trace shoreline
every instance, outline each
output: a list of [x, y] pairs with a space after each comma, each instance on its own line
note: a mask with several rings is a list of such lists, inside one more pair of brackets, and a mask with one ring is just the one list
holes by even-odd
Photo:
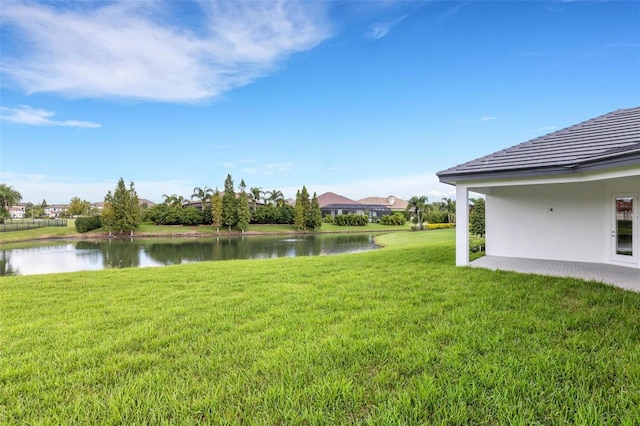
[[366, 229], [358, 230], [348, 229], [350, 230], [338, 231], [333, 230], [329, 231], [275, 231], [271, 232], [265, 231], [248, 231], [244, 232], [238, 231], [204, 232], [193, 231], [177, 232], [144, 232], [134, 233], [133, 237], [128, 234], [113, 234], [110, 236], [108, 232], [92, 233], [83, 234], [81, 233], [76, 233], [65, 235], [44, 235], [32, 238], [28, 238], [11, 241], [4, 241], [0, 240], [0, 246], [15, 244], [32, 243], [61, 240], [81, 241], [86, 240], [114, 240], [137, 239], [146, 238], [150, 239], [157, 238], [189, 238], [194, 239], [212, 237], [230, 237], [232, 238], [239, 237], [273, 236], [328, 234], [382, 233], [409, 231], [404, 229], [372, 230]]

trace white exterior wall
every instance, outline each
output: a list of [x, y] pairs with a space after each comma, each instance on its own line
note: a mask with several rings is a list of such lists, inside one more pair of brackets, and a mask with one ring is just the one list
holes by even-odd
[[[458, 207], [456, 210], [456, 266], [463, 266], [468, 265], [469, 261], [469, 212], [468, 208], [462, 208]], [[456, 185], [456, 200], [457, 206], [468, 206], [469, 204], [469, 193], [467, 187], [463, 185]]]
[[[635, 213], [634, 250], [636, 254], [640, 249], [638, 234], [638, 197], [640, 193], [640, 177], [624, 177], [610, 180], [598, 180], [586, 182], [500, 186], [485, 188], [486, 200], [486, 251], [488, 255], [602, 263], [616, 263], [612, 258], [612, 227], [613, 195], [622, 193], [633, 194], [636, 200]], [[625, 266], [640, 267], [636, 259], [635, 264]]]
[[603, 230], [606, 207], [603, 184], [567, 184], [528, 186], [493, 188], [486, 198], [486, 249], [488, 255], [591, 262], [602, 262], [605, 255], [603, 244]]
[[[456, 265], [463, 266], [469, 264], [468, 243], [468, 219], [460, 206], [467, 206], [469, 192], [483, 194], [486, 198], [486, 254], [496, 256], [515, 257], [612, 264], [629, 267], [640, 268], [640, 165], [631, 161], [612, 161], [607, 168], [594, 165], [585, 171], [567, 168], [566, 172], [558, 174], [536, 174], [525, 171], [514, 171], [514, 176], [502, 177], [495, 175], [462, 176], [459, 180], [445, 181], [455, 185], [458, 210], [456, 237]], [[628, 239], [627, 228], [616, 229], [615, 198], [633, 198], [632, 212], [633, 218], [632, 238]]]

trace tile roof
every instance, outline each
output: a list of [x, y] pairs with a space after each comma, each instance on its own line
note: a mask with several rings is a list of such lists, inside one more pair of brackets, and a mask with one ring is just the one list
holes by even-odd
[[392, 195], [387, 197], [369, 197], [362, 199], [358, 200], [359, 203], [371, 205], [379, 205], [386, 206], [392, 209], [399, 210], [405, 210], [408, 205], [408, 201], [400, 199]]
[[548, 174], [563, 174], [591, 168], [621, 164], [640, 165], [640, 108], [620, 109], [566, 128], [436, 173], [441, 181], [449, 183], [466, 179], [496, 177], [532, 176]]
[[332, 192], [327, 192], [317, 196], [317, 199], [320, 207], [322, 208], [329, 205], [339, 204], [340, 205], [361, 205], [356, 201], [352, 200], [346, 197], [336, 194]]

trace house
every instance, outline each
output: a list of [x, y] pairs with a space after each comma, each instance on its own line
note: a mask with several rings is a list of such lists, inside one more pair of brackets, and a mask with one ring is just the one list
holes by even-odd
[[64, 216], [68, 206], [64, 204], [53, 204], [51, 205], [47, 205], [44, 209], [44, 214], [48, 217], [53, 219], [54, 218], [59, 218]]
[[[640, 107], [618, 110], [436, 173], [442, 182], [456, 186], [457, 206], [469, 205], [469, 192], [484, 194], [486, 201], [486, 254], [505, 257], [598, 263], [640, 268], [639, 218], [640, 174]], [[469, 265], [468, 239], [468, 209], [457, 208], [456, 265]]]
[[19, 203], [17, 204], [9, 207], [9, 213], [11, 218], [16, 219], [22, 219], [25, 217], [26, 213], [26, 205], [23, 203]]
[[408, 205], [408, 201], [398, 198], [392, 195], [386, 197], [368, 197], [357, 201], [362, 204], [374, 205], [378, 205], [387, 207], [393, 212], [398, 211], [402, 212], [406, 211]]
[[[146, 208], [155, 206], [157, 204], [147, 199], [141, 198], [137, 201], [141, 208]], [[98, 210], [98, 211], [102, 211], [104, 208], [105, 202], [103, 201], [99, 201], [101, 202], [97, 202], [91, 203], [91, 207]]]
[[370, 219], [380, 217], [386, 215], [391, 214], [391, 210], [387, 206], [374, 204], [364, 204], [350, 199], [332, 192], [327, 192], [316, 197], [317, 198], [323, 218], [328, 215], [333, 216], [344, 214], [350, 214], [367, 215]]

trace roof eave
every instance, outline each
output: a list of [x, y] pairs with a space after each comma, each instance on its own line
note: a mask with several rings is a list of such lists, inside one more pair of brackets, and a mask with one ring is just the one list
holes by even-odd
[[540, 168], [506, 170], [490, 172], [454, 173], [445, 173], [441, 172], [437, 174], [440, 182], [447, 184], [454, 185], [458, 182], [463, 182], [479, 180], [508, 179], [517, 179], [566, 175], [589, 172], [594, 172], [609, 169], [632, 166], [640, 166], [640, 152], [630, 156], [627, 154], [623, 157], [600, 159], [596, 161]]

